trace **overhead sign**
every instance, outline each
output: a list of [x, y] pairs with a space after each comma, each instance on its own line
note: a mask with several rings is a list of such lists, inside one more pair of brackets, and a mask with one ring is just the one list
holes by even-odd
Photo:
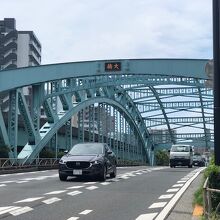
[[117, 71], [121, 71], [121, 62], [108, 62], [106, 63], [105, 64], [105, 71], [110, 72], [110, 71], [113, 72]]

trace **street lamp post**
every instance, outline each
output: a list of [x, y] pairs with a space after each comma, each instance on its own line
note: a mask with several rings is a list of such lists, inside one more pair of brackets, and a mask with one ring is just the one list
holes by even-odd
[[213, 48], [214, 68], [214, 145], [215, 163], [216, 165], [220, 165], [220, 0], [213, 0]]

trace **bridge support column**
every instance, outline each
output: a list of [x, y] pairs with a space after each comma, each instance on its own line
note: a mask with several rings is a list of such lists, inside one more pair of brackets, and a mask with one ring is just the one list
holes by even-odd
[[17, 90], [11, 90], [9, 93], [9, 104], [8, 121], [8, 133], [10, 144], [10, 149], [11, 151], [9, 156], [15, 158], [17, 158], [17, 141], [18, 123], [18, 94]]

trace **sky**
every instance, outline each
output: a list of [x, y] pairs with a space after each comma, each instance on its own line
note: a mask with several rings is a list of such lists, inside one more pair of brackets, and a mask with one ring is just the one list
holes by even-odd
[[0, 20], [11, 17], [16, 19], [17, 30], [24, 31], [33, 30], [42, 45], [42, 64], [46, 64], [68, 62], [93, 60], [114, 59], [166, 58], [204, 58], [211, 59], [213, 55], [212, 48], [212, 0], [110, 0], [26, 0], [0, 0]]

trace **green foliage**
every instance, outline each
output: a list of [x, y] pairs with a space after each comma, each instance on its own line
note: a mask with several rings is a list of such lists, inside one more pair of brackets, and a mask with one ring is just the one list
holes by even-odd
[[197, 204], [203, 206], [203, 189], [202, 184], [199, 189], [194, 193], [194, 196], [193, 205]]
[[7, 146], [0, 146], [0, 158], [7, 158], [10, 156], [8, 154], [10, 150], [9, 149]]
[[62, 152], [58, 152], [57, 157], [58, 158], [60, 158], [65, 155], [65, 153], [61, 151]]
[[162, 150], [158, 150], [157, 152], [156, 150], [155, 157], [156, 161], [156, 165], [164, 165], [162, 166], [166, 165], [169, 165], [169, 156], [167, 152]]
[[43, 149], [40, 153], [39, 157], [42, 158], [55, 158], [55, 154], [56, 156], [55, 151], [53, 151], [49, 149], [45, 148], [46, 149]]

